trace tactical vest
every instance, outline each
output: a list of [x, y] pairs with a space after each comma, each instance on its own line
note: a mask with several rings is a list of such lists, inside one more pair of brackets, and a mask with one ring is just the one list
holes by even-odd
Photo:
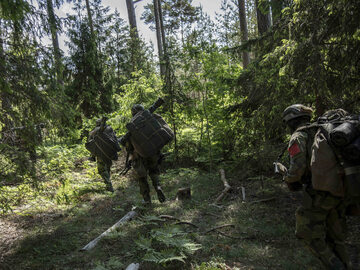
[[140, 156], [144, 157], [148, 157], [152, 156], [156, 154], [167, 144], [172, 140], [174, 136], [173, 132], [164, 120], [159, 115], [150, 113], [150, 110], [144, 110], [137, 113], [125, 127], [131, 132], [130, 140], [135, 150]]

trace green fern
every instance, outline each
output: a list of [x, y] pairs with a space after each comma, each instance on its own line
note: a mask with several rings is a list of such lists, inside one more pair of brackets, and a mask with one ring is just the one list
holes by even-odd
[[185, 263], [184, 259], [187, 257], [183, 254], [178, 254], [178, 250], [176, 249], [165, 249], [167, 250], [162, 250], [159, 252], [152, 250], [150, 252], [146, 253], [144, 257], [143, 258], [144, 261], [153, 262], [159, 264], [163, 264], [174, 261], [179, 261]]
[[194, 254], [197, 250], [201, 249], [201, 245], [194, 242], [186, 236], [182, 230], [179, 227], [173, 226], [163, 228], [159, 229], [154, 229], [150, 231], [150, 237], [148, 238], [141, 237], [137, 240], [135, 242], [140, 249], [146, 252], [143, 258], [144, 261], [152, 262], [158, 264], [165, 264], [174, 261], [179, 261], [185, 264], [185, 260], [189, 254], [190, 255]]

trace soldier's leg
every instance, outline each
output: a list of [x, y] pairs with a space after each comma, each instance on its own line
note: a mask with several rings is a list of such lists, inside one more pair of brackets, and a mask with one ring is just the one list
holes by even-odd
[[165, 202], [166, 198], [159, 183], [159, 174], [149, 174], [152, 181], [153, 186], [156, 191], [158, 198], [158, 199], [161, 203], [164, 202]]
[[296, 235], [315, 256], [319, 258], [328, 269], [345, 269], [345, 267], [338, 257], [334, 253], [329, 246], [326, 241], [326, 218], [327, 214], [326, 211], [322, 211], [317, 209], [308, 209], [301, 206], [296, 212]]
[[351, 267], [350, 257], [345, 243], [347, 228], [346, 228], [345, 209], [339, 208], [341, 209], [332, 209], [329, 214], [327, 218], [327, 227], [328, 229], [327, 234], [327, 238], [330, 246], [332, 246], [335, 253], [340, 259], [347, 267], [349, 270]]
[[142, 158], [138, 158], [134, 160], [133, 161], [133, 167], [137, 176], [138, 184], [139, 182], [140, 193], [142, 196], [146, 204], [147, 203], [151, 203], [150, 190], [147, 180], [147, 171], [144, 165], [144, 162]]
[[138, 180], [140, 190], [140, 194], [141, 194], [143, 198], [145, 203], [151, 203], [150, 190], [147, 180], [147, 177], [139, 177]]
[[98, 173], [100, 174], [106, 186], [106, 189], [111, 192], [114, 192], [110, 178], [110, 173], [111, 163], [106, 163], [98, 159], [97, 162]]
[[158, 163], [158, 155], [147, 160], [147, 164], [149, 169], [149, 175], [152, 181], [153, 186], [156, 191], [158, 198], [158, 199], [161, 203], [164, 202], [165, 202], [166, 198], [164, 194], [160, 185], [160, 171]]

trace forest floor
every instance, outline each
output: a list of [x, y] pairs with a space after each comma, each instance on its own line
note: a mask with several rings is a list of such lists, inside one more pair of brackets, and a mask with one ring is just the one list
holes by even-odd
[[[218, 171], [209, 172], [195, 168], [162, 169], [162, 185], [168, 200], [162, 204], [158, 202], [154, 191], [151, 186], [153, 203], [151, 207], [143, 207], [137, 185], [131, 171], [125, 176], [118, 175], [123, 166], [123, 160], [116, 161], [112, 169], [112, 181], [116, 190], [113, 194], [105, 191], [99, 175], [89, 176], [95, 169], [95, 163], [87, 163], [86, 167], [81, 165], [70, 172], [73, 181], [70, 189], [76, 189], [76, 200], [71, 200], [66, 203], [56, 203], [46, 200], [40, 196], [33, 203], [20, 205], [11, 213], [0, 218], [0, 269], [99, 269], [124, 269], [131, 263], [140, 263], [142, 269], [195, 269], [199, 270], [236, 269], [321, 269], [320, 263], [296, 239], [294, 235], [295, 222], [294, 213], [301, 201], [301, 193], [290, 193], [278, 178], [258, 176], [246, 179], [240, 169], [225, 170], [226, 178], [232, 189], [217, 205], [213, 203], [224, 188]], [[103, 239], [91, 251], [80, 251], [80, 249], [114, 224], [135, 207], [139, 215]], [[350, 218], [348, 222], [350, 235], [348, 244], [353, 253], [358, 253], [360, 249], [360, 223], [358, 218]], [[175, 200], [177, 189], [190, 186], [192, 195], [191, 200], [181, 201]], [[246, 199], [243, 201], [242, 188], [245, 188]], [[178, 220], [161, 217], [164, 215], [170, 216]]]

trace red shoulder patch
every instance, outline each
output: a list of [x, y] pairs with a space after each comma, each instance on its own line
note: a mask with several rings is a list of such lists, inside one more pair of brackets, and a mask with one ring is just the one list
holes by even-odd
[[292, 157], [296, 155], [301, 152], [299, 145], [296, 143], [295, 143], [291, 145], [292, 146], [288, 148], [288, 151], [290, 155], [290, 157]]

